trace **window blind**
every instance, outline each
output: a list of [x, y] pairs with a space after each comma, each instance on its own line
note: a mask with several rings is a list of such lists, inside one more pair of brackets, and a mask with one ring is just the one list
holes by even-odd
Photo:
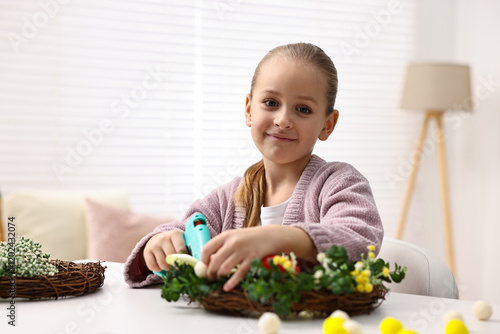
[[409, 115], [399, 110], [398, 101], [406, 64], [413, 53], [415, 17], [414, 1], [240, 1], [159, 1], [77, 0], [15, 1], [1, 0], [0, 28], [3, 32], [0, 48], [0, 188], [5, 193], [21, 189], [125, 189], [130, 195], [134, 210], [153, 213], [169, 213], [179, 216], [193, 201], [244, 172], [247, 167], [261, 158], [253, 144], [243, 116], [245, 95], [249, 90], [254, 68], [267, 51], [278, 45], [302, 41], [317, 44], [332, 58], [339, 72], [339, 90], [336, 107], [340, 112], [339, 124], [327, 142], [318, 142], [315, 152], [324, 159], [350, 162], [370, 180], [384, 223], [394, 222], [398, 215], [404, 182], [393, 181], [401, 159], [411, 147], [407, 132], [412, 126]]

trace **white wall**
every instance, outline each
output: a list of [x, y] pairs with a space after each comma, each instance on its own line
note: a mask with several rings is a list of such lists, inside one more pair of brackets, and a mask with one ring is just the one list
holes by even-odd
[[461, 0], [457, 9], [457, 17], [456, 52], [457, 60], [467, 62], [472, 65], [475, 102], [474, 115], [468, 119], [457, 130], [451, 142], [454, 146], [452, 158], [456, 168], [453, 176], [455, 180], [463, 180], [461, 188], [457, 187], [454, 192], [457, 196], [456, 203], [456, 224], [460, 227], [456, 235], [458, 254], [461, 260], [460, 276], [468, 286], [464, 288], [464, 296], [469, 296], [467, 290], [478, 294], [477, 297], [496, 301], [500, 301], [500, 292], [496, 278], [500, 276], [500, 267], [496, 264], [498, 260], [499, 248], [496, 247], [500, 233], [500, 42], [498, 35], [500, 24], [498, 17], [500, 13], [500, 2], [493, 0], [476, 1], [470, 0]]
[[[494, 247], [500, 232], [500, 46], [498, 35], [500, 24], [497, 17], [500, 12], [500, 1], [451, 0], [427, 1], [419, 2], [419, 26], [415, 61], [452, 61], [469, 64], [471, 68], [472, 92], [475, 104], [473, 113], [448, 113], [445, 122], [448, 173], [454, 241], [456, 272], [462, 299], [476, 300], [480, 298], [500, 302], [500, 293], [495, 278], [500, 276], [500, 267], [496, 265], [499, 249]], [[405, 233], [405, 239], [421, 245], [434, 252], [444, 260], [446, 259], [436, 151], [423, 157]], [[414, 117], [419, 125], [422, 121], [422, 114]], [[434, 125], [428, 130], [433, 131]]]

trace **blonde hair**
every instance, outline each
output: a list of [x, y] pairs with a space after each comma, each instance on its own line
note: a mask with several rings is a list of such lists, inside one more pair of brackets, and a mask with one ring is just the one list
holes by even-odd
[[[250, 100], [252, 97], [253, 90], [259, 76], [262, 65], [271, 58], [278, 56], [290, 60], [312, 64], [316, 66], [323, 75], [326, 80], [326, 87], [325, 92], [327, 103], [326, 115], [330, 115], [333, 111], [337, 93], [338, 85], [337, 71], [332, 61], [321, 48], [309, 43], [296, 43], [279, 46], [269, 51], [259, 63], [256, 68], [252, 79], [250, 93]], [[235, 202], [245, 208], [245, 216], [244, 227], [250, 227], [258, 225], [260, 218], [260, 214], [261, 208], [264, 202], [266, 189], [265, 171], [263, 159], [248, 168], [244, 174], [242, 183], [235, 195]]]

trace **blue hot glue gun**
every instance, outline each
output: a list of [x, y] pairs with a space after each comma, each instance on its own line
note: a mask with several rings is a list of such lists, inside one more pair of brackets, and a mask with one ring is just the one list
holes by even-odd
[[201, 255], [202, 249], [206, 243], [210, 240], [210, 233], [208, 228], [206, 219], [203, 214], [199, 213], [195, 213], [189, 219], [185, 226], [184, 239], [187, 247], [192, 256], [201, 261]]
[[[206, 219], [203, 214], [199, 213], [194, 213], [187, 222], [185, 226], [185, 230], [183, 235], [186, 246], [188, 250], [195, 259], [201, 260], [201, 254], [203, 246], [210, 240], [210, 233], [208, 228]], [[166, 273], [163, 269], [161, 272], [153, 272], [157, 275], [164, 278]]]

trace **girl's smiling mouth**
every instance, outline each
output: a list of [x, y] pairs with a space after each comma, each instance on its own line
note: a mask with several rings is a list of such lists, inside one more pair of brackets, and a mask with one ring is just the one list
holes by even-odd
[[286, 135], [278, 133], [266, 133], [266, 135], [270, 137], [273, 140], [285, 142], [289, 142], [297, 140], [296, 139]]

